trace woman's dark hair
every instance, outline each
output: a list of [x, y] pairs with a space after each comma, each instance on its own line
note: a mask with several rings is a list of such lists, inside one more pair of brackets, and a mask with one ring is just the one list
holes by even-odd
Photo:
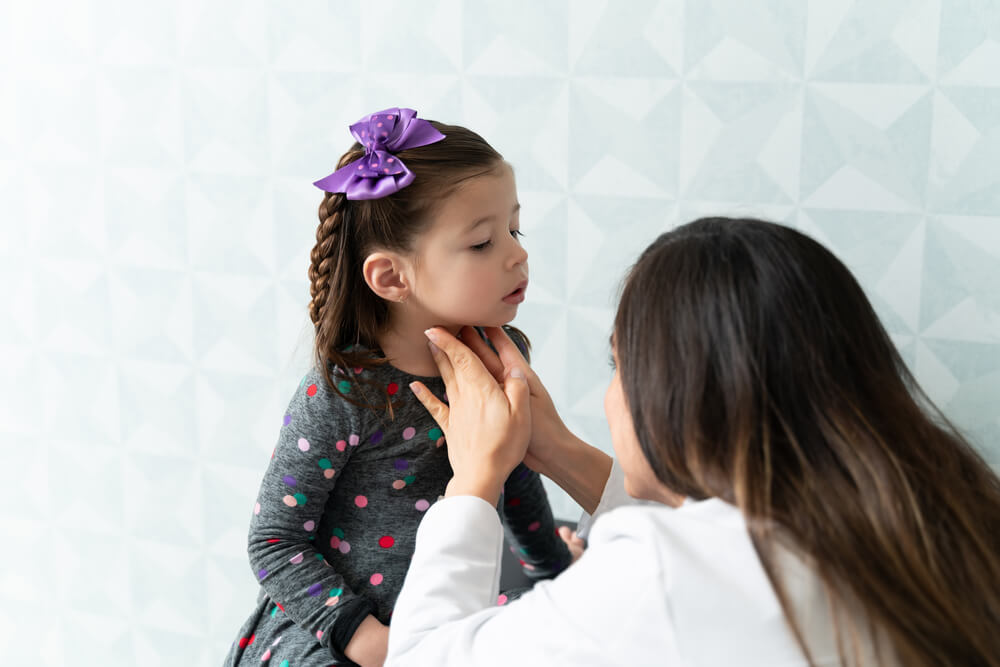
[[[446, 138], [435, 143], [398, 152], [398, 157], [416, 176], [412, 183], [394, 194], [375, 200], [348, 200], [343, 194], [326, 192], [319, 207], [319, 222], [308, 274], [311, 283], [309, 313], [315, 328], [315, 355], [317, 364], [331, 388], [357, 404], [345, 391], [357, 379], [351, 375], [348, 385], [333, 382], [333, 369], [372, 368], [387, 361], [371, 353], [378, 348], [377, 337], [388, 325], [389, 309], [385, 301], [373, 292], [364, 280], [362, 269], [367, 255], [376, 250], [410, 251], [418, 235], [427, 227], [436, 204], [467, 179], [492, 172], [503, 163], [503, 157], [479, 135], [463, 127], [429, 121]], [[362, 157], [365, 149], [356, 142], [338, 161], [338, 169]], [[391, 407], [391, 398], [380, 388], [385, 404]]]
[[[927, 398], [907, 368], [858, 283], [846, 267], [819, 243], [788, 227], [752, 219], [705, 218], [666, 232], [650, 245], [628, 274], [614, 325], [614, 339], [623, 386], [641, 449], [659, 480], [671, 490], [695, 499], [718, 497], [741, 508], [753, 542], [792, 629], [811, 663], [812, 659], [780, 577], [779, 546], [793, 548], [815, 567], [836, 610], [860, 604], [867, 625], [848, 628], [854, 638], [866, 631], [888, 641], [903, 665], [1000, 665], [1000, 481], [970, 445]], [[842, 660], [847, 661], [841, 630], [836, 634]]]

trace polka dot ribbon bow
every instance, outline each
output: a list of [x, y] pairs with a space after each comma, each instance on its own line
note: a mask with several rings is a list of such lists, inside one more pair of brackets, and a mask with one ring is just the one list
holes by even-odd
[[344, 193], [348, 200], [378, 199], [394, 193], [412, 183], [415, 176], [395, 154], [400, 151], [434, 143], [446, 138], [427, 121], [416, 117], [417, 111], [406, 108], [391, 108], [366, 116], [350, 126], [351, 133], [365, 148], [364, 156], [314, 183], [319, 188], [327, 192]]

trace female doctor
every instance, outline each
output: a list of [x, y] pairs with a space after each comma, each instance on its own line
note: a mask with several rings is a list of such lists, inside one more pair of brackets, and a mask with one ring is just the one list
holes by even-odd
[[[558, 417], [546, 390], [499, 328], [487, 331], [499, 357], [472, 335], [459, 340], [438, 327], [427, 332], [451, 402], [443, 405], [417, 382], [411, 387], [445, 432], [454, 473], [445, 495], [427, 511], [418, 530], [416, 551], [390, 627], [388, 665], [887, 665], [1000, 665], [1000, 480], [921, 393], [856, 281], [842, 263], [815, 241], [789, 228], [758, 220], [699, 219], [659, 237], [642, 255], [626, 279], [610, 342], [616, 370], [604, 400], [616, 460], [571, 435]], [[496, 607], [502, 533], [495, 509], [505, 477], [521, 459], [559, 484], [590, 514], [589, 548], [575, 565], [505, 607]]]

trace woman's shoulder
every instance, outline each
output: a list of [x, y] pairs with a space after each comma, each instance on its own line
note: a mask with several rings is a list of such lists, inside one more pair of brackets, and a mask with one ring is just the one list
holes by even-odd
[[749, 559], [754, 563], [758, 562], [741, 513], [735, 506], [718, 499], [710, 499], [696, 502], [689, 501], [678, 508], [656, 503], [623, 506], [610, 510], [596, 519], [590, 532], [589, 541], [592, 548], [613, 543], [635, 543], [631, 548], [637, 553], [653, 554], [653, 558], [662, 566], [676, 572], [692, 567], [699, 569], [731, 566], [735, 562]]

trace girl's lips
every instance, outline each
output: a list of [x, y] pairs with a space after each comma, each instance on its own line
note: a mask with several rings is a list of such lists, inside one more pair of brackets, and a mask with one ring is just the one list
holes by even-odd
[[510, 294], [503, 298], [503, 301], [509, 304], [518, 304], [524, 301], [526, 288], [524, 287], [519, 287]]

